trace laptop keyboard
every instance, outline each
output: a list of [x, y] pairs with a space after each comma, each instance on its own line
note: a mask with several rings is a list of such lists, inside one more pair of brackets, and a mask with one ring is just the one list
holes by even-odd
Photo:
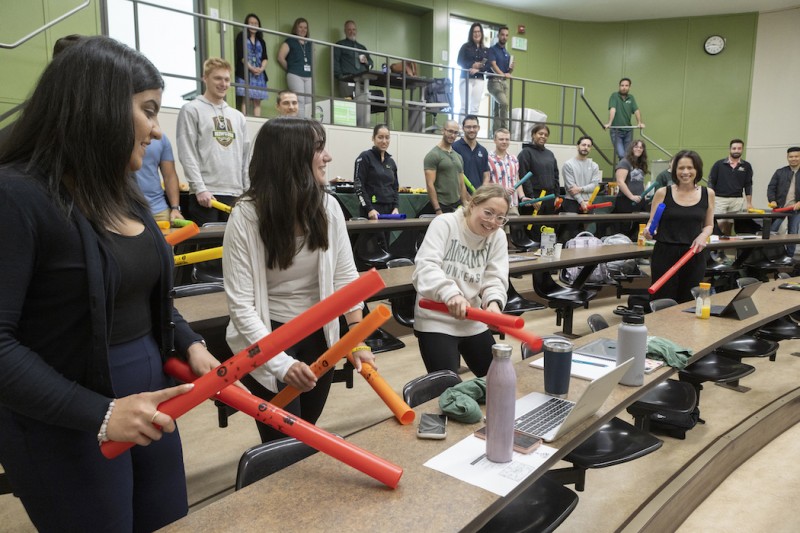
[[567, 400], [554, 397], [530, 411], [522, 415], [515, 420], [515, 429], [523, 433], [539, 437], [545, 435], [563, 422], [571, 411], [575, 404]]

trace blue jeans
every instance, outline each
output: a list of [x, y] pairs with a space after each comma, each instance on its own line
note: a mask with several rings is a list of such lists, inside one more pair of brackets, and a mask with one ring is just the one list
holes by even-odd
[[[800, 214], [792, 214], [787, 217], [788, 229], [788, 234], [796, 234], [800, 233]], [[780, 227], [782, 222], [781, 218], [773, 220], [771, 231], [777, 231]], [[796, 245], [792, 244], [786, 246], [787, 253], [790, 257], [794, 257]], [[798, 213], [796, 210], [792, 213]]]
[[611, 141], [619, 158], [620, 159], [624, 158], [626, 149], [628, 145], [632, 141], [633, 133], [632, 129], [617, 129], [611, 128], [610, 133]]

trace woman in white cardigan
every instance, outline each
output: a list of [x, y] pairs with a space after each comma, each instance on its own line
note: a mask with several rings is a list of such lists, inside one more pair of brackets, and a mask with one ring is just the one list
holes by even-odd
[[[223, 266], [227, 299], [231, 320], [227, 330], [227, 341], [234, 353], [245, 348], [358, 277], [342, 212], [338, 204], [324, 190], [326, 166], [332, 160], [325, 148], [326, 137], [323, 127], [316, 121], [294, 118], [277, 118], [264, 124], [256, 139], [250, 167], [251, 187], [238, 202], [229, 219], [224, 238]], [[332, 321], [272, 359], [243, 380], [253, 393], [268, 400], [288, 384], [304, 392], [285, 409], [315, 424], [325, 404], [333, 376], [331, 371], [317, 379], [308, 367], [339, 338], [339, 321]], [[358, 371], [362, 360], [374, 364], [374, 355], [362, 345], [354, 353]], [[259, 431], [264, 442], [285, 436], [258, 422]], [[363, 317], [360, 304], [344, 314], [348, 325], [358, 323]]]

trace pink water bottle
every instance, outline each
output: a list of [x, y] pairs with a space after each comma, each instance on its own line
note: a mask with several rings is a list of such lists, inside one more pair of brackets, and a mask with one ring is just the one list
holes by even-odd
[[495, 344], [492, 348], [493, 359], [486, 377], [487, 394], [486, 407], [486, 456], [490, 461], [500, 463], [511, 462], [513, 450], [516, 391], [516, 376], [511, 360], [512, 347], [506, 344]]

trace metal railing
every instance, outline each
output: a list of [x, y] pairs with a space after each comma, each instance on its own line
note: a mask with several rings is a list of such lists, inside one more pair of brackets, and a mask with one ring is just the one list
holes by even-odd
[[87, 7], [91, 2], [91, 0], [85, 0], [83, 3], [40, 27], [27, 35], [12, 43], [0, 43], [0, 49], [14, 49], [46, 30], [65, 19]]

